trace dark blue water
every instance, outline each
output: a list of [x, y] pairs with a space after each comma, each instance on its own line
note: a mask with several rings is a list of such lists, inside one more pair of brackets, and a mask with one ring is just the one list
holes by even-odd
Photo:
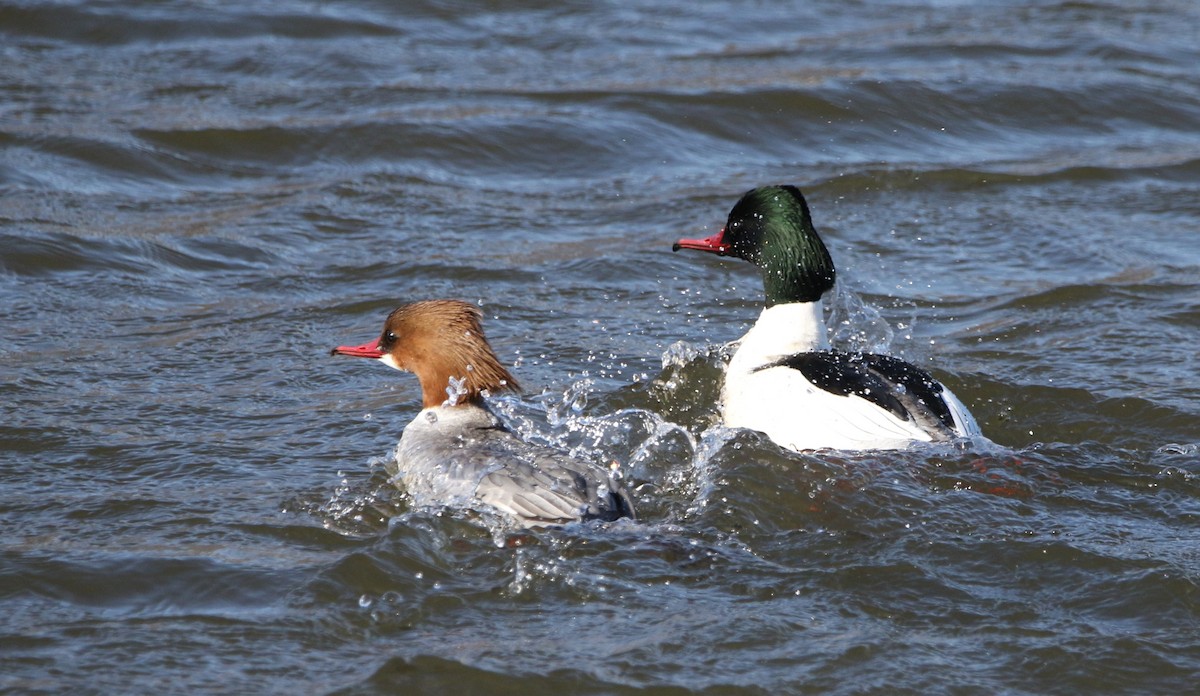
[[[1189, 693], [1200, 670], [1200, 137], [1200, 7], [1191, 2], [596, 3], [0, 2], [0, 681], [10, 693], [888, 693]], [[757, 317], [762, 287], [749, 264], [669, 252], [673, 240], [714, 233], [742, 191], [769, 182], [801, 185], [840, 271], [830, 322], [839, 346], [889, 351], [934, 371], [969, 405], [994, 445], [865, 454], [783, 452], [756, 434], [717, 427], [723, 349]], [[397, 303], [436, 296], [479, 302], [494, 346], [528, 391], [493, 405], [523, 436], [600, 461], [621, 461], [641, 513], [639, 523], [510, 535], [460, 513], [411, 508], [382, 467], [420, 400], [415, 378], [327, 356], [332, 345], [368, 341]]]

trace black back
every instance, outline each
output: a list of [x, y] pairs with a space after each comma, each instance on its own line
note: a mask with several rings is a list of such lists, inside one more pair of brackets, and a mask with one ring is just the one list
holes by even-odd
[[943, 395], [944, 387], [929, 373], [896, 357], [866, 353], [856, 353], [834, 350], [824, 350], [797, 354], [763, 366], [759, 369], [783, 366], [798, 370], [812, 383], [822, 389], [841, 396], [858, 396], [886, 410], [902, 420], [914, 422], [938, 441], [953, 438], [954, 426], [953, 417]]

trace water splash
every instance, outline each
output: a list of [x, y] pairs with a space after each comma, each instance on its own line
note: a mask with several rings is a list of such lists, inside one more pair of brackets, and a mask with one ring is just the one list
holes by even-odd
[[308, 512], [320, 518], [324, 528], [347, 537], [364, 538], [373, 536], [388, 528], [390, 520], [403, 512], [402, 494], [392, 485], [390, 480], [380, 475], [385, 468], [388, 460], [382, 456], [369, 459], [367, 472], [350, 474], [344, 471], [338, 471], [338, 483], [325, 502], [307, 507]]
[[546, 416], [551, 425], [557, 426], [570, 424], [572, 418], [583, 413], [588, 404], [591, 395], [597, 391], [596, 382], [588, 377], [570, 384], [563, 392], [560, 399], [547, 405]]
[[[671, 419], [676, 410], [700, 417], [686, 420], [712, 426], [720, 373], [724, 361], [723, 346], [697, 347], [682, 341], [669, 346], [662, 355], [663, 371], [655, 378], [614, 393], [603, 391], [591, 377], [574, 381], [558, 393], [546, 392], [537, 404], [506, 398], [490, 402], [500, 417], [522, 439], [553, 447], [575, 458], [612, 468], [615, 482], [622, 482], [633, 498], [640, 518], [669, 524], [687, 517], [687, 510], [697, 506], [696, 499], [711, 488], [706, 461], [711, 451], [702, 447], [699, 438], [705, 438], [715, 450], [727, 435], [723, 428], [699, 436]], [[650, 406], [612, 409], [613, 405], [631, 397]]]
[[690, 343], [685, 341], [676, 341], [665, 350], [661, 357], [661, 366], [664, 371], [674, 368], [682, 368], [704, 357], [706, 353]]
[[831, 344], [836, 347], [851, 351], [877, 353], [886, 353], [891, 347], [894, 337], [894, 331], [877, 308], [867, 303], [856, 293], [841, 283], [837, 283], [833, 295], [828, 297], [827, 324], [829, 328]]
[[448, 386], [446, 388], [447, 397], [442, 406], [454, 406], [458, 404], [462, 398], [467, 395], [468, 391], [466, 384], [467, 379], [465, 376], [460, 378], [450, 377]]

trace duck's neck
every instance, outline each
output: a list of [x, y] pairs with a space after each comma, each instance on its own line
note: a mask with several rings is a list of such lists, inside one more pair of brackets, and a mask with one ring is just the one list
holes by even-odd
[[808, 232], [797, 239], [780, 241], [764, 245], [761, 257], [755, 262], [760, 268], [763, 280], [764, 292], [767, 307], [796, 303], [819, 303], [823, 295], [832, 290], [836, 279], [836, 270], [826, 247], [809, 225]]
[[424, 361], [412, 369], [421, 383], [423, 409], [438, 406], [483, 406], [485, 396], [505, 391], [518, 391], [520, 387], [512, 376], [499, 362], [490, 352], [453, 366], [446, 362]]
[[[483, 394], [489, 391], [489, 385], [480, 385], [478, 380], [471, 379], [472, 371], [462, 370], [460, 374], [445, 370], [431, 370], [417, 373], [422, 389], [422, 408], [484, 406]], [[503, 390], [503, 386], [497, 386], [496, 391]]]
[[756, 322], [742, 338], [730, 366], [731, 370], [743, 369], [750, 370], [795, 354], [828, 348], [829, 344], [824, 320], [822, 303], [820, 299], [810, 302], [798, 302], [771, 305], [765, 308]]

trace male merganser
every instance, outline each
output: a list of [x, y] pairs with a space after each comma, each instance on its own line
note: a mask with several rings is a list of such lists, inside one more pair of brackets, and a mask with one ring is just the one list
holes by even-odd
[[479, 308], [456, 300], [429, 300], [404, 305], [391, 312], [378, 339], [360, 346], [338, 346], [331, 354], [377, 359], [395, 369], [415, 373], [421, 385], [424, 408], [405, 429], [397, 448], [393, 472], [415, 501], [498, 512], [529, 528], [553, 526], [589, 519], [614, 520], [622, 516], [635, 517], [630, 498], [606, 469], [572, 459], [555, 450], [521, 441], [505, 428], [483, 401], [489, 393], [520, 390], [518, 383], [501, 364], [482, 332]]
[[672, 250], [693, 249], [745, 259], [762, 269], [766, 306], [756, 323], [742, 338], [728, 366], [723, 385], [723, 418], [725, 425], [760, 430], [777, 443], [795, 451], [828, 448], [848, 450], [901, 449], [915, 442], [938, 442], [981, 434], [973, 417], [952, 392], [924, 370], [895, 357], [830, 349], [823, 317], [822, 296], [834, 287], [836, 273], [830, 254], [812, 225], [809, 209], [800, 191], [793, 186], [768, 186], [748, 191], [733, 208], [723, 229], [707, 239], [679, 239]]

